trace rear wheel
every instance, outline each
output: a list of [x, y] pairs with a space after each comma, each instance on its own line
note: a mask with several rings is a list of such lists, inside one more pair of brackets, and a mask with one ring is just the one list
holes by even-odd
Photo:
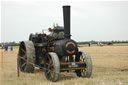
[[18, 61], [17, 61], [19, 65], [20, 71], [25, 72], [32, 73], [34, 71], [35, 57], [35, 49], [32, 41], [24, 41], [20, 43], [19, 51], [18, 56]]
[[87, 52], [79, 52], [79, 60], [77, 61], [81, 61], [86, 63], [86, 67], [85, 68], [81, 70], [77, 70], [75, 71], [77, 76], [80, 77], [85, 77], [89, 78], [91, 76], [92, 72], [92, 63], [91, 58], [88, 54]]
[[45, 75], [47, 79], [48, 80], [54, 82], [58, 80], [59, 78], [60, 68], [60, 64], [57, 54], [53, 52], [50, 52], [46, 54], [45, 59], [44, 67], [46, 68], [45, 71]]

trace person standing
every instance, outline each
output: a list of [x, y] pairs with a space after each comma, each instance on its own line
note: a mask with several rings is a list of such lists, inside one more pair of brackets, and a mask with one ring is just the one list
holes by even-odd
[[5, 51], [8, 51], [8, 45], [5, 45]]
[[10, 51], [13, 51], [13, 46], [11, 46], [10, 49]]
[[4, 45], [2, 43], [1, 48], [2, 49], [4, 49]]

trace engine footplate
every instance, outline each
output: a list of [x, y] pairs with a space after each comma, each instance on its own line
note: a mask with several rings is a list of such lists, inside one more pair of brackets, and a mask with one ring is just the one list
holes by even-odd
[[61, 71], [72, 70], [77, 70], [84, 69], [86, 67], [86, 63], [82, 62], [61, 62], [60, 65], [60, 69]]

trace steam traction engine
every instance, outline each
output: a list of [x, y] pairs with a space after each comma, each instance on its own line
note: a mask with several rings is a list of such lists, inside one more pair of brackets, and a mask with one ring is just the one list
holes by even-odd
[[92, 72], [92, 65], [91, 58], [88, 54], [87, 52], [83, 52], [78, 50], [78, 47], [76, 42], [69, 37], [71, 37], [70, 30], [70, 6], [63, 6], [64, 23], [64, 27], [59, 26], [55, 26], [53, 29], [49, 28], [50, 34], [48, 35], [44, 33], [40, 34], [30, 34], [29, 39], [28, 41], [22, 41], [20, 44], [18, 56], [19, 56], [18, 61], [20, 71], [30, 73], [34, 72], [34, 68], [36, 64], [37, 66], [45, 71], [45, 75], [48, 81], [58, 81], [60, 72], [65, 72], [65, 71], [69, 72], [69, 70], [74, 70], [77, 76], [79, 77], [88, 78], [91, 76]]

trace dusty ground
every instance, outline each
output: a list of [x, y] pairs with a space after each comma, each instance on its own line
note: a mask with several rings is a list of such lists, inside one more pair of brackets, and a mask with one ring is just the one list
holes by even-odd
[[[85, 51], [86, 51], [91, 55], [93, 64], [93, 73], [90, 79], [83, 78], [79, 78], [74, 74], [76, 73], [61, 73], [59, 81], [54, 83], [47, 81], [45, 77], [43, 72], [39, 70], [36, 70], [34, 74], [26, 73], [20, 73], [20, 77], [18, 79], [17, 75], [16, 64], [16, 59], [18, 48], [16, 47], [13, 52], [7, 51], [9, 52], [4, 52], [4, 51], [0, 49], [0, 85], [128, 85], [128, 46], [108, 46], [100, 47], [95, 46], [91, 47], [81, 47], [80, 50]], [[3, 53], [3, 58], [2, 56]]]

